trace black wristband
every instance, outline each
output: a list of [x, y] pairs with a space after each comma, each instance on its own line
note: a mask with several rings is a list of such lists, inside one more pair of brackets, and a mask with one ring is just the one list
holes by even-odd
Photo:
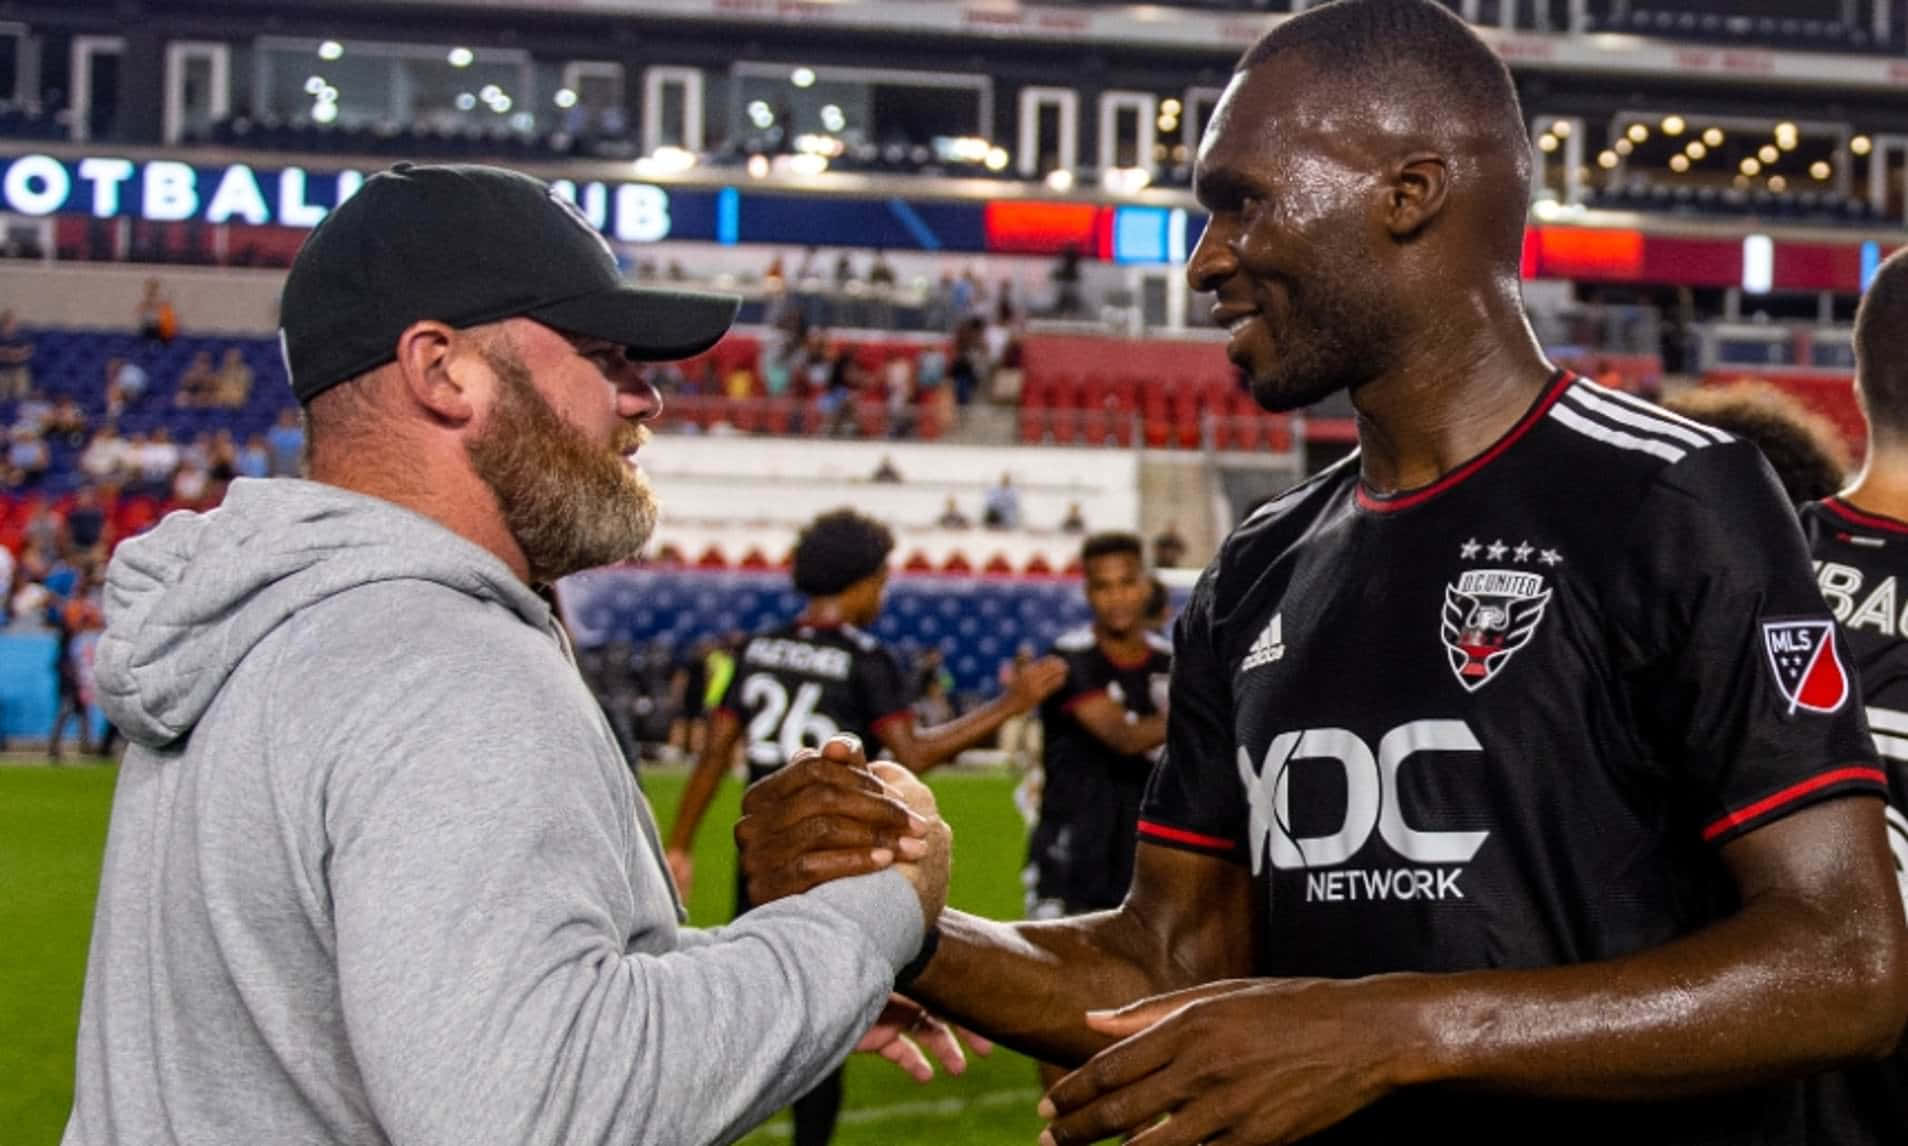
[[921, 946], [914, 958], [897, 973], [894, 985], [895, 990], [901, 990], [905, 988], [924, 973], [937, 952], [941, 937], [940, 929], [936, 926], [927, 929]]

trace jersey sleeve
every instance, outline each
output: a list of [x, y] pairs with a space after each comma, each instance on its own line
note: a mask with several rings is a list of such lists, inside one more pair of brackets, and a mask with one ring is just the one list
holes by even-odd
[[[870, 731], [878, 735], [881, 727], [894, 720], [913, 720], [910, 691], [904, 681], [902, 671], [893, 654], [885, 648], [875, 648], [856, 656], [854, 670], [857, 677], [857, 686]], [[871, 755], [877, 746], [869, 745]]]
[[1661, 472], [1644, 495], [1625, 548], [1610, 607], [1631, 700], [1680, 801], [1695, 811], [1703, 839], [1718, 846], [1812, 804], [1850, 794], [1884, 795], [1886, 782], [1869, 737], [1851, 660], [1817, 587], [1797, 519], [1756, 446], [1736, 442], [1703, 449]]
[[1245, 842], [1249, 814], [1237, 769], [1229, 683], [1215, 641], [1213, 600], [1217, 563], [1203, 574], [1176, 623], [1169, 698], [1166, 752], [1150, 778], [1142, 807], [1139, 828], [1141, 841], [1245, 862], [1248, 854]]
[[1104, 658], [1091, 655], [1094, 649], [1090, 646], [1084, 650], [1068, 650], [1061, 653], [1068, 667], [1068, 677], [1054, 696], [1055, 705], [1061, 712], [1070, 713], [1082, 703], [1094, 697], [1106, 694], [1112, 679], [1110, 663]]

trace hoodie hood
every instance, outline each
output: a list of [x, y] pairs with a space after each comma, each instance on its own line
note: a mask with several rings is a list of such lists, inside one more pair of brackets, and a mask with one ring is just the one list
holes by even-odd
[[392, 580], [430, 581], [512, 610], [528, 624], [547, 630], [552, 616], [546, 603], [491, 553], [427, 518], [379, 499], [312, 482], [282, 479], [233, 481], [221, 507], [206, 513], [173, 513], [152, 530], [117, 547], [105, 585], [106, 626], [95, 653], [95, 680], [103, 709], [130, 740], [153, 748], [174, 742], [191, 731], [239, 664], [259, 643], [301, 610], [361, 585]]

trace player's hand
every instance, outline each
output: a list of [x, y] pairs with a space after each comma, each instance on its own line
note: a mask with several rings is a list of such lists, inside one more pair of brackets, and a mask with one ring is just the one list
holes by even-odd
[[911, 811], [929, 825], [925, 839], [927, 846], [922, 855], [909, 857], [898, 866], [913, 885], [920, 899], [925, 926], [933, 927], [945, 905], [951, 865], [952, 836], [950, 827], [940, 818], [934, 794], [915, 774], [897, 764], [879, 760], [871, 766], [873, 773], [906, 802]]
[[1013, 673], [1007, 685], [1007, 694], [1016, 712], [1030, 711], [1065, 684], [1068, 673], [1066, 662], [1059, 657], [1049, 656], [1040, 659]]
[[894, 1063], [918, 1082], [925, 1083], [934, 1078], [933, 1062], [937, 1062], [950, 1075], [962, 1075], [967, 1065], [961, 1042], [963, 1038], [976, 1054], [985, 1056], [991, 1053], [994, 1044], [972, 1032], [950, 1026], [904, 996], [894, 993], [872, 1027], [854, 1049], [858, 1052], [878, 1054]]
[[884, 870], [898, 859], [917, 860], [928, 854], [930, 821], [911, 812], [906, 803], [868, 769], [859, 743], [853, 736], [836, 736], [820, 749], [801, 749], [784, 768], [751, 786], [743, 795], [742, 816], [733, 830], [751, 900], [758, 905], [806, 891], [822, 882]]
[[691, 853], [684, 849], [671, 847], [665, 850], [666, 862], [681, 899], [686, 903], [692, 894], [694, 863]]
[[1360, 1006], [1366, 986], [1338, 980], [1235, 980], [1148, 999], [1116, 1011], [1088, 1013], [1087, 1022], [1092, 1029], [1123, 1039], [1057, 1083], [1038, 1111], [1051, 1122], [1040, 1146], [1068, 1146], [1128, 1134], [1131, 1146], [1186, 1146], [1216, 1140], [1248, 1146], [1273, 1146], [1300, 1140], [1327, 1129], [1399, 1086], [1398, 1023]]

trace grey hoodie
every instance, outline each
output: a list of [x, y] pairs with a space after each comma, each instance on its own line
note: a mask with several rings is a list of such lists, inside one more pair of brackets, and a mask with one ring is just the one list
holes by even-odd
[[255, 1146], [300, 1143], [709, 1143], [737, 1138], [840, 1063], [923, 938], [919, 903], [899, 872], [830, 884], [712, 931], [678, 929], [680, 906], [660, 858], [654, 824], [545, 604], [493, 556], [426, 519], [386, 503], [312, 482], [235, 481], [221, 510], [171, 516], [149, 534], [121, 545], [112, 565], [96, 674], [108, 713], [133, 741], [119, 775], [87, 970], [68, 1146], [125, 1143]]

